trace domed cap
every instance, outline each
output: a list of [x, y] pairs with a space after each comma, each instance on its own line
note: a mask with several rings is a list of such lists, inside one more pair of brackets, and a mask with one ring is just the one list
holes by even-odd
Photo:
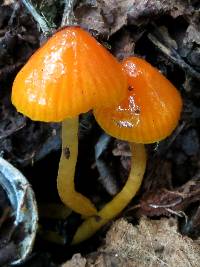
[[108, 106], [112, 104], [116, 104], [126, 95], [127, 82], [124, 74], [118, 61], [99, 43], [88, 33], [79, 27], [67, 27], [55, 33], [41, 48], [36, 51], [15, 78], [12, 91], [12, 102], [18, 111], [29, 117], [33, 120], [44, 121], [61, 121], [67, 117], [72, 117], [101, 105]]
[[127, 96], [119, 105], [108, 108], [99, 108], [94, 111], [95, 115], [97, 121], [104, 130], [111, 135], [117, 138], [138, 143], [152, 143], [163, 139], [170, 135], [177, 125], [179, 120], [182, 107], [182, 100], [178, 91], [159, 71], [144, 60], [136, 57], [131, 57], [123, 61], [122, 65], [124, 70], [128, 77], [129, 90], [127, 90]]

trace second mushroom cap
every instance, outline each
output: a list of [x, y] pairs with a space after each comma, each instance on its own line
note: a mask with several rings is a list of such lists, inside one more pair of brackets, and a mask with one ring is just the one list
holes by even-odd
[[115, 106], [106, 108], [101, 107], [98, 109], [94, 110], [95, 116], [97, 121], [104, 130], [111, 135], [117, 138], [128, 141], [145, 144], [159, 141], [170, 135], [177, 125], [179, 120], [182, 107], [182, 100], [180, 94], [170, 81], [169, 81], [155, 68], [143, 59], [135, 57], [131, 57], [124, 60], [122, 64], [124, 71], [127, 75], [129, 87], [126, 97], [122, 102]]

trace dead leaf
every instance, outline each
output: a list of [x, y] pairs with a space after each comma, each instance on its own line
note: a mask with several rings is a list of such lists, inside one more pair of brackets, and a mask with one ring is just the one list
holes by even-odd
[[99, 249], [98, 254], [94, 260], [87, 259], [88, 264], [85, 266], [92, 267], [90, 266], [107, 267], [115, 266], [124, 267], [147, 267], [151, 266], [158, 267], [164, 266], [175, 267], [179, 266], [184, 267], [192, 266], [197, 267], [199, 266], [200, 256], [200, 246], [191, 239], [183, 236], [178, 232], [177, 221], [176, 219], [168, 219], [164, 218], [160, 220], [150, 220], [146, 218], [142, 218], [139, 225], [134, 226], [123, 219], [116, 221], [111, 228], [106, 237], [105, 245]]

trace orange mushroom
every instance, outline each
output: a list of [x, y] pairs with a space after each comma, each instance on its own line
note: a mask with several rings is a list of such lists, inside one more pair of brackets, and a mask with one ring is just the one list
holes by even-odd
[[110, 220], [118, 215], [126, 206], [131, 200], [140, 187], [146, 166], [146, 155], [144, 145], [150, 143], [157, 142], [170, 135], [177, 125], [179, 120], [182, 107], [182, 100], [178, 91], [159, 71], [144, 60], [136, 57], [130, 57], [122, 62], [122, 67], [128, 78], [129, 89], [125, 99], [119, 104], [115, 106], [106, 108], [101, 107], [94, 110], [95, 118], [100, 125], [106, 132], [114, 137], [131, 142], [130, 145], [133, 155], [130, 173], [124, 188], [107, 204], [94, 216], [86, 219], [78, 229], [73, 239], [73, 244], [78, 243], [90, 237], [101, 227]]
[[[127, 81], [120, 65], [114, 57], [88, 33], [79, 27], [73, 26], [66, 27], [57, 32], [39, 49], [35, 52], [26, 64], [17, 75], [14, 82], [12, 90], [12, 102], [17, 110], [33, 120], [49, 122], [57, 122], [65, 120], [62, 126], [62, 151], [57, 180], [58, 192], [63, 203], [68, 206], [73, 210], [83, 215], [88, 216], [96, 213], [96, 209], [89, 199], [75, 191], [74, 180], [74, 175], [78, 150], [78, 115], [91, 109], [102, 105], [107, 106], [115, 104], [125, 97], [127, 85]], [[65, 155], [67, 150], [69, 155]]]

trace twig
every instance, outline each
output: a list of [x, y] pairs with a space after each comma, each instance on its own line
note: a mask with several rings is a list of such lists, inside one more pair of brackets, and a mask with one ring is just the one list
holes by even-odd
[[200, 80], [200, 73], [198, 72], [192, 67], [184, 60], [183, 59], [173, 47], [168, 47], [165, 43], [160, 41], [154, 34], [149, 33], [148, 36], [149, 40], [155, 45], [170, 59], [176, 64], [178, 65], [186, 71], [190, 73], [191, 76], [199, 80]]
[[44, 34], [45, 35], [47, 36], [48, 35], [51, 33], [51, 30], [44, 19], [42, 17], [37, 11], [33, 5], [31, 4], [29, 0], [21, 0], [24, 5], [31, 14], [35, 20], [39, 25], [39, 26]]
[[64, 0], [64, 4], [65, 4], [62, 20], [61, 25], [61, 27], [69, 25], [73, 25], [75, 24], [74, 21], [73, 6], [74, 8], [75, 2], [77, 0]]
[[14, 4], [13, 11], [11, 16], [8, 22], [8, 25], [11, 26], [12, 26], [13, 22], [17, 12], [18, 12], [20, 5], [18, 1], [15, 3]]

